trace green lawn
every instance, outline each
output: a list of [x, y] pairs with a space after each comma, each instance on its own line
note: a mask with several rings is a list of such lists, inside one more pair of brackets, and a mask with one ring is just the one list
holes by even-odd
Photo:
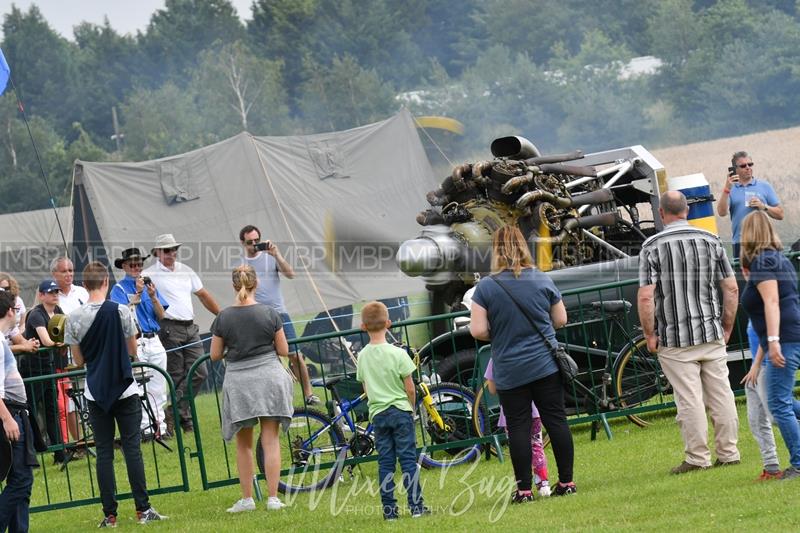
[[[406, 516], [391, 524], [381, 523], [378, 495], [373, 495], [376, 464], [365, 464], [353, 480], [348, 480], [326, 491], [290, 498], [291, 507], [278, 513], [262, 509], [242, 515], [228, 515], [224, 510], [240, 496], [237, 485], [201, 491], [196, 459], [188, 459], [191, 492], [153, 496], [153, 505], [171, 518], [167, 523], [149, 525], [149, 529], [169, 531], [198, 531], [313, 530], [350, 530], [367, 531], [379, 526], [389, 531], [473, 531], [498, 527], [508, 530], [589, 530], [612, 531], [673, 530], [704, 531], [736, 530], [787, 531], [800, 528], [796, 504], [800, 481], [754, 483], [761, 470], [757, 447], [747, 428], [744, 404], [739, 402], [741, 465], [671, 477], [667, 471], [682, 460], [682, 443], [671, 413], [651, 416], [652, 426], [640, 430], [623, 419], [613, 421], [614, 440], [607, 440], [603, 434], [595, 441], [590, 441], [588, 427], [575, 428], [575, 478], [580, 492], [574, 497], [545, 499], [521, 506], [507, 506], [511, 483], [511, 466], [507, 456], [503, 464], [494, 459], [446, 471], [430, 470], [422, 472], [426, 502], [435, 513], [416, 521]], [[32, 515], [32, 531], [78, 531], [94, 527], [102, 517], [99, 504]], [[217, 427], [203, 432], [207, 459], [215, 476], [226, 477], [227, 470]], [[177, 480], [175, 455], [155, 451], [161, 460], [162, 479]], [[126, 500], [120, 504], [120, 529], [135, 529], [132, 501]], [[786, 452], [779, 443], [782, 462], [786, 467]], [[555, 464], [550, 454], [551, 478], [555, 478]], [[185, 445], [194, 451], [196, 443], [188, 438]], [[125, 478], [120, 468], [117, 479], [125, 486]], [[152, 457], [148, 457], [148, 467], [152, 470]], [[50, 472], [51, 485], [56, 474]], [[207, 404], [213, 397], [202, 398]]]

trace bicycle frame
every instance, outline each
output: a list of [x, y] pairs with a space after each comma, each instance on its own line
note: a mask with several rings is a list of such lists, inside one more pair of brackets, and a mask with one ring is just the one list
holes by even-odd
[[[335, 414], [331, 419], [331, 424], [327, 425], [310, 435], [309, 438], [302, 442], [303, 448], [313, 443], [318, 437], [328, 431], [332, 425], [338, 425], [342, 420], [353, 434], [359, 434], [368, 436], [372, 438], [373, 430], [373, 426], [371, 422], [365, 428], [357, 424], [354, 417], [350, 417], [350, 413], [367, 399], [366, 392], [351, 400], [343, 400], [333, 391], [334, 410], [337, 405], [340, 412]], [[419, 388], [421, 392], [420, 397], [422, 403], [432, 422], [440, 429], [446, 431], [452, 430], [445, 422], [433, 403], [428, 386], [424, 383], [419, 383]]]
[[[363, 434], [371, 437], [373, 431], [373, 427], [371, 423], [365, 428], [356, 424], [355, 417], [351, 417], [350, 414], [353, 410], [366, 400], [367, 396], [363, 393], [353, 400], [341, 400], [334, 392], [334, 401], [340, 412], [331, 418], [331, 422], [313, 433], [306, 439], [302, 441], [297, 449], [315, 449], [313, 445], [316, 440], [322, 435], [329, 431], [334, 425], [338, 425], [341, 422], [345, 423], [350, 431], [354, 434]], [[334, 451], [338, 451], [335, 445], [333, 447]]]
[[367, 399], [366, 393], [363, 393], [357, 397], [351, 400], [341, 400], [334, 392], [333, 397], [334, 405], [339, 407], [340, 412], [331, 418], [332, 424], [338, 424], [343, 418], [350, 431], [355, 434], [358, 433], [367, 435], [371, 435], [373, 431], [373, 426], [371, 422], [365, 428], [355, 423], [355, 418], [350, 416], [350, 413]]

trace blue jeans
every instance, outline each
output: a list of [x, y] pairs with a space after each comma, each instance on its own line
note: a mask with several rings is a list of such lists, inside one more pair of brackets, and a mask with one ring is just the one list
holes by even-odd
[[793, 398], [793, 390], [796, 378], [796, 373], [800, 365], [800, 343], [781, 343], [781, 350], [785, 360], [784, 368], [777, 368], [768, 361], [767, 368], [768, 404], [773, 418], [779, 429], [790, 455], [790, 462], [795, 468], [800, 468], [800, 425], [798, 421], [796, 409], [799, 403]]
[[18, 424], [20, 432], [20, 438], [12, 444], [13, 454], [13, 462], [0, 497], [0, 531], [19, 532], [27, 532], [29, 528], [29, 506], [34, 478], [31, 466], [26, 465], [26, 439], [30, 437], [25, 434], [22, 420], [19, 414], [15, 414], [14, 419]]
[[374, 416], [372, 423], [376, 439], [376, 447], [379, 455], [378, 459], [381, 501], [383, 506], [384, 519], [398, 516], [397, 502], [394, 496], [394, 475], [396, 462], [399, 461], [402, 473], [403, 483], [408, 496], [408, 504], [412, 513], [423, 510], [423, 501], [421, 489], [419, 482], [419, 472], [416, 453], [414, 420], [411, 413], [394, 407], [389, 408]]
[[[760, 342], [759, 337], [752, 326], [752, 322], [748, 320], [747, 333], [748, 337], [748, 341], [753, 359], [754, 361]], [[798, 400], [792, 395], [792, 406], [796, 418], [800, 419], [800, 400]], [[769, 362], [769, 357], [768, 353], [765, 353], [762, 360], [762, 377], [766, 375], [764, 371]]]

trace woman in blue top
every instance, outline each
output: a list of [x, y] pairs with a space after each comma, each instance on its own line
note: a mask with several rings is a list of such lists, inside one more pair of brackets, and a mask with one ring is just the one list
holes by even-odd
[[[472, 298], [470, 331], [476, 339], [491, 341], [495, 385], [507, 420], [509, 447], [517, 485], [512, 501], [516, 503], [532, 500], [531, 444], [532, 402], [538, 407], [542, 422], [550, 437], [558, 469], [559, 481], [553, 491], [554, 495], [574, 494], [577, 490], [573, 481], [573, 441], [566, 418], [562, 380], [553, 355], [539, 330], [551, 340], [555, 340], [555, 330], [567, 323], [567, 314], [558, 289], [548, 276], [535, 268], [527, 243], [519, 229], [513, 226], [504, 226], [495, 233], [493, 241], [492, 268], [493, 276], [480, 281]], [[510, 291], [525, 309], [524, 313], [505, 290]], [[537, 324], [535, 329], [526, 314]]]
[[742, 295], [742, 305], [750, 317], [753, 327], [758, 335], [761, 347], [768, 356], [766, 375], [768, 405], [790, 454], [791, 466], [784, 471], [783, 479], [800, 477], [800, 425], [795, 415], [793, 391], [796, 373], [800, 365], [800, 303], [796, 271], [789, 260], [782, 254], [782, 245], [772, 225], [766, 215], [759, 211], [746, 216], [742, 224], [741, 257], [742, 268], [749, 277]]

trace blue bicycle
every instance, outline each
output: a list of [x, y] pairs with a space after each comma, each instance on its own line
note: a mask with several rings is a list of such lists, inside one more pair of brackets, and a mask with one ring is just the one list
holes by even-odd
[[[366, 407], [366, 395], [362, 392], [353, 399], [345, 399], [340, 396], [338, 385], [355, 381], [345, 376], [327, 379], [325, 386], [331, 393], [332, 400], [329, 404], [331, 415], [306, 407], [296, 407], [287, 434], [281, 437], [281, 467], [289, 472], [279, 480], [279, 490], [283, 493], [305, 492], [329, 487], [342, 477], [345, 458], [367, 456], [375, 451], [375, 440], [371, 423], [364, 426]], [[454, 383], [441, 383], [429, 386], [418, 382], [415, 418], [417, 447], [421, 447], [420, 464], [427, 468], [441, 468], [473, 461], [480, 457], [481, 445], [457, 445], [450, 447], [446, 444], [477, 437], [473, 424], [473, 418], [481, 429], [488, 424], [484, 411], [475, 403], [473, 391]], [[264, 473], [263, 458], [259, 439], [256, 456], [260, 470]], [[345, 467], [352, 478], [355, 465], [350, 464]]]

